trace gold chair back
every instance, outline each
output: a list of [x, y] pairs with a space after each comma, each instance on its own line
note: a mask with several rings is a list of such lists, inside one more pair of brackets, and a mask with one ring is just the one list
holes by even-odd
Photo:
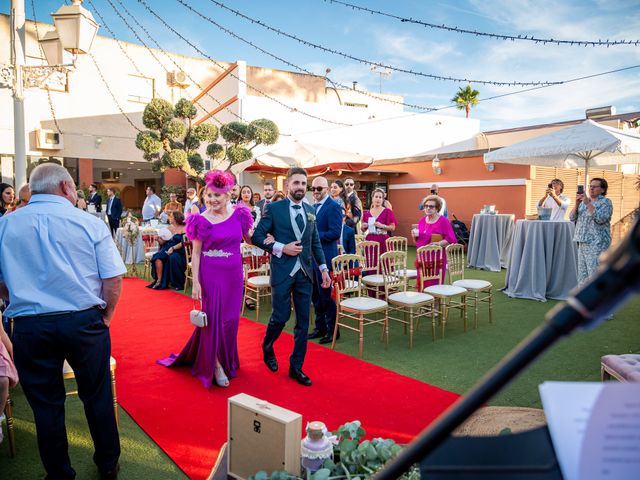
[[356, 234], [354, 235], [356, 244], [360, 243], [361, 242], [365, 241], [365, 239], [366, 235], [360, 234]]
[[[425, 281], [436, 280], [438, 284], [442, 284], [443, 280], [443, 274], [442, 270], [443, 264], [443, 257], [444, 251], [441, 246], [433, 245], [427, 245], [417, 249], [416, 254], [416, 261], [420, 274], [420, 278], [423, 285]], [[422, 290], [422, 285], [419, 286]]]
[[380, 264], [381, 272], [383, 276], [386, 296], [397, 291], [406, 291], [406, 277], [400, 272], [404, 271], [407, 259], [407, 253], [400, 251], [388, 251], [380, 256]]
[[243, 259], [243, 263], [245, 276], [245, 280], [248, 278], [250, 274], [265, 275], [270, 275], [270, 265], [267, 259], [267, 254], [257, 255], [256, 247], [242, 242], [241, 247], [241, 254]]
[[385, 243], [387, 251], [401, 251], [406, 253], [408, 249], [408, 240], [406, 237], [398, 236], [394, 236], [386, 239]]
[[447, 269], [449, 283], [451, 284], [456, 280], [460, 280], [464, 279], [464, 247], [460, 244], [451, 244], [446, 247]]
[[364, 261], [361, 265], [363, 272], [369, 275], [379, 273], [379, 268], [380, 244], [375, 241], [367, 241], [365, 240], [356, 245], [356, 253], [363, 257]]
[[337, 256], [332, 259], [332, 266], [334, 287], [336, 290], [336, 302], [339, 303], [340, 298], [350, 293], [355, 293], [360, 295], [361, 289], [361, 278], [362, 276], [360, 268], [365, 260], [361, 255], [346, 254]]

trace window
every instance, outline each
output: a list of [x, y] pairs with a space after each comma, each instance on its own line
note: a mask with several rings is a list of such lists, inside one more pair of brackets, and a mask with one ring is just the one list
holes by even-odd
[[155, 96], [155, 79], [137, 75], [129, 74], [128, 84], [127, 82], [128, 90], [128, 101], [136, 103], [148, 104]]

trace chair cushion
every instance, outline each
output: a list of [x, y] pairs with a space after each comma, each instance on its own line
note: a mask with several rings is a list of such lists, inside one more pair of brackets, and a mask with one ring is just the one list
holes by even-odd
[[362, 278], [362, 282], [368, 285], [383, 286], [384, 284], [384, 279], [383, 275], [379, 274], [375, 274], [373, 275], [367, 275], [363, 277]]
[[340, 302], [340, 306], [351, 309], [364, 312], [374, 310], [382, 309], [387, 306], [387, 302], [382, 300], [368, 297], [353, 297], [345, 299]]
[[466, 289], [458, 286], [450, 285], [434, 285], [424, 288], [423, 292], [442, 297], [454, 296], [466, 293], [467, 291]]
[[394, 293], [388, 296], [388, 300], [391, 302], [404, 304], [407, 305], [416, 305], [421, 303], [433, 301], [434, 297], [428, 294], [419, 292], [407, 291], [405, 292], [400, 292]]
[[248, 279], [247, 280], [247, 284], [248, 284], [255, 287], [263, 287], [270, 286], [270, 276], [255, 276]]
[[417, 278], [418, 275], [417, 270], [413, 269], [404, 269], [402, 270], [397, 270], [397, 274], [408, 279], [413, 279]]
[[[68, 379], [73, 378], [74, 378], [75, 374], [73, 370], [67, 360], [65, 358], [63, 365], [63, 376]], [[117, 362], [113, 356], [110, 356], [110, 370], [112, 371], [116, 369]]]
[[490, 287], [493, 285], [489, 282], [484, 280], [466, 279], [454, 281], [452, 285], [461, 287], [470, 290], [482, 290]]
[[602, 365], [606, 366], [608, 370], [616, 372], [618, 376], [626, 381], [632, 381], [636, 382], [640, 381], [640, 354], [623, 354], [621, 355], [606, 355], [601, 358]]

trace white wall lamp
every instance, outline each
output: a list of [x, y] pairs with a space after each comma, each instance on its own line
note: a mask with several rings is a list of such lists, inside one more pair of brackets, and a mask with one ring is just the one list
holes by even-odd
[[442, 170], [441, 163], [437, 155], [432, 159], [432, 165], [433, 171], [435, 175], [440, 175], [442, 174]]
[[96, 149], [100, 147], [103, 141], [103, 138], [101, 137], [96, 137], [94, 143], [95, 141], [95, 147]]
[[487, 162], [486, 167], [489, 172], [493, 172], [495, 169], [495, 164], [493, 163], [488, 163]]

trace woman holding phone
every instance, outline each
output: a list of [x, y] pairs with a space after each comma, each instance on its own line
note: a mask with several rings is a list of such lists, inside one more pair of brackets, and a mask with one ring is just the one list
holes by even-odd
[[608, 183], [604, 178], [594, 178], [590, 181], [588, 195], [579, 186], [576, 198], [576, 204], [570, 215], [570, 220], [576, 223], [574, 239], [578, 247], [578, 281], [581, 285], [597, 270], [600, 254], [609, 248], [611, 241], [611, 220], [613, 209], [611, 200], [606, 198]]
[[544, 208], [551, 208], [551, 214], [550, 221], [562, 221], [565, 219], [566, 213], [570, 204], [570, 199], [562, 193], [564, 188], [564, 183], [558, 178], [552, 180], [549, 184], [544, 196], [538, 201], [538, 206]]

